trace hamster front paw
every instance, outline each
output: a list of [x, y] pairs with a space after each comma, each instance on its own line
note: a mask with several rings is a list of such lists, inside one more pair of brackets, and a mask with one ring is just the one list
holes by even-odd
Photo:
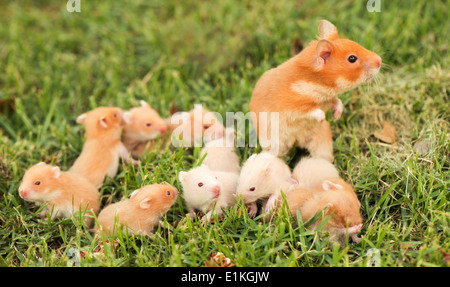
[[310, 116], [318, 121], [319, 123], [324, 121], [325, 119], [325, 114], [323, 110], [322, 112], [322, 110], [318, 108], [310, 112]]
[[254, 218], [256, 216], [257, 210], [258, 209], [257, 206], [256, 202], [254, 202], [246, 205], [248, 212], [250, 218]]
[[333, 108], [334, 112], [333, 117], [336, 121], [337, 120], [341, 117], [343, 110], [343, 105], [341, 100], [340, 99], [336, 99], [336, 101], [334, 103]]

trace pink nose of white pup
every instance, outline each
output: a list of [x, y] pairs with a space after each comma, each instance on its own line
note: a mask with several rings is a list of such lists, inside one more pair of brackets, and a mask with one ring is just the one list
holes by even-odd
[[212, 190], [213, 195], [214, 193], [214, 198], [215, 198], [219, 197], [220, 193], [221, 190], [219, 185], [217, 185], [213, 187]]

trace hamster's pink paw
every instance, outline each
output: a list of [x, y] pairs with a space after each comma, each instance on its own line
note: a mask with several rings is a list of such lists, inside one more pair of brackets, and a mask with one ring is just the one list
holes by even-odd
[[351, 237], [353, 241], [353, 242], [358, 243], [363, 239], [359, 237], [355, 234], [354, 234], [352, 235], [351, 236]]
[[248, 213], [250, 218], [254, 218], [256, 216], [257, 210], [257, 206], [256, 202], [254, 202], [252, 203], [247, 205]]
[[267, 212], [267, 213], [271, 211], [271, 210], [275, 208], [276, 204], [278, 198], [277, 195], [273, 195], [271, 196], [270, 196], [266, 204], [265, 208], [265, 212]]
[[333, 117], [336, 121], [337, 120], [341, 117], [343, 110], [343, 105], [341, 100], [339, 99], [337, 99], [334, 104], [333, 108], [334, 112]]

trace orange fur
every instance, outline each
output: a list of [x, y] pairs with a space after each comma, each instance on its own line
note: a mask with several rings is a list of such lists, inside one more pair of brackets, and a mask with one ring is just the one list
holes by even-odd
[[[97, 214], [100, 208], [99, 191], [87, 179], [80, 175], [72, 172], [61, 172], [58, 167], [40, 163], [29, 168], [25, 173], [19, 188], [19, 195], [25, 200], [35, 202], [39, 205], [46, 204], [41, 214], [42, 217], [45, 217], [47, 213], [53, 212], [51, 215], [52, 219], [58, 217], [70, 218], [72, 214], [76, 213], [81, 209], [87, 215]], [[86, 217], [86, 224], [89, 225], [93, 218]]]
[[[186, 141], [185, 144], [192, 147], [194, 143], [200, 141], [203, 136], [207, 136], [213, 139], [223, 137], [224, 133], [224, 128], [221, 122], [217, 119], [213, 113], [202, 107], [201, 108], [201, 117], [195, 116], [200, 114], [200, 109], [196, 108], [192, 109], [186, 116], [185, 119], [178, 114], [174, 114], [171, 118], [165, 119], [170, 133], [176, 133], [175, 137], [181, 134], [181, 128], [185, 128], [188, 123], [187, 118], [189, 118], [190, 127], [188, 127], [190, 132], [191, 137], [190, 142]], [[193, 127], [197, 126], [197, 130]]]
[[[308, 116], [312, 111], [319, 109], [325, 112], [330, 108], [336, 106], [338, 101], [337, 95], [353, 88], [369, 80], [377, 72], [381, 63], [381, 58], [373, 52], [348, 39], [340, 39], [334, 26], [327, 21], [321, 20], [319, 24], [319, 40], [313, 41], [300, 53], [278, 66], [264, 73], [255, 86], [250, 104], [250, 109], [255, 115], [251, 117], [259, 137], [262, 129], [270, 129], [270, 115], [268, 123], [262, 123], [259, 119], [259, 112], [279, 112], [279, 119], [280, 135], [279, 139], [271, 139], [271, 145], [279, 145], [278, 155], [285, 155], [295, 142], [299, 147], [306, 147], [313, 156], [321, 156], [332, 161], [332, 152], [329, 151], [331, 143], [324, 144], [326, 151], [318, 151], [323, 145], [309, 144], [310, 141], [320, 142], [323, 140], [330, 141], [328, 134], [332, 134], [328, 127], [320, 126], [322, 122]], [[347, 60], [350, 55], [356, 55], [358, 59], [355, 63], [351, 63]], [[319, 140], [314, 140], [315, 136], [323, 137]]]
[[295, 216], [298, 209], [304, 223], [309, 220], [317, 213], [328, 207], [328, 209], [322, 218], [320, 218], [310, 227], [314, 229], [321, 224], [323, 219], [332, 214], [330, 218], [323, 228], [324, 231], [328, 231], [333, 235], [339, 235], [345, 229], [362, 224], [362, 218], [360, 214], [360, 203], [351, 185], [347, 183], [341, 178], [330, 178], [313, 188], [299, 188], [291, 190], [286, 194], [286, 200], [292, 214]]
[[106, 175], [113, 178], [117, 173], [119, 162], [119, 158], [135, 163], [130, 157], [126, 148], [120, 140], [121, 131], [123, 122], [121, 109], [113, 107], [99, 107], [78, 117], [77, 122], [84, 125], [86, 132], [86, 140], [81, 153], [69, 170], [83, 175], [97, 187], [101, 186]]
[[156, 141], [157, 135], [163, 135], [167, 129], [166, 122], [160, 117], [158, 113], [145, 102], [141, 100], [141, 106], [133, 108], [123, 114], [127, 119], [123, 129], [122, 141], [127, 149], [133, 156], [138, 158], [144, 153], [146, 148], [150, 151], [153, 147]]
[[[125, 232], [128, 227], [128, 233], [147, 234], [151, 234], [154, 226], [158, 224], [160, 217], [166, 213], [174, 203], [178, 195], [177, 189], [170, 185], [166, 184], [151, 184], [143, 187], [133, 192], [130, 198], [110, 205], [103, 209], [98, 216], [98, 222], [102, 231], [107, 233], [116, 234], [117, 228], [121, 228]], [[95, 226], [94, 231], [99, 232], [98, 226]]]

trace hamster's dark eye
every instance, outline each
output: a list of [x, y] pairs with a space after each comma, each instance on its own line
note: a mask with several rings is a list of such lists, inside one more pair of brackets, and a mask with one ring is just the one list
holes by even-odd
[[42, 183], [39, 181], [35, 181], [34, 184], [36, 185], [40, 185]]
[[172, 195], [171, 194], [171, 193], [168, 189], [166, 192], [167, 197], [168, 196]]
[[209, 126], [208, 125], [204, 125], [203, 127], [205, 130], [209, 128]]
[[249, 191], [255, 191], [255, 187], [251, 187], [250, 189], [249, 187]]
[[113, 117], [116, 118], [117, 116], [116, 112], [115, 114], [114, 112]]
[[201, 187], [203, 186], [203, 183], [199, 182], [201, 183], [198, 183], [198, 186]]
[[354, 55], [350, 55], [348, 58], [348, 62], [353, 63], [355, 63], [356, 62], [358, 58]]
[[149, 127], [153, 124], [150, 123], [146, 123], [146, 126]]

